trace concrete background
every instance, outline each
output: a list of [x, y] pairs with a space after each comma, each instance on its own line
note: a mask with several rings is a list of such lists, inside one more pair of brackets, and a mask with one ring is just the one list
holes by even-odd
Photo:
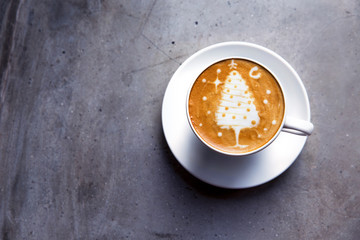
[[[11, 0], [0, 2], [0, 185], [0, 239], [281, 239], [360, 239], [360, 104], [359, 68], [360, 64], [360, 2], [355, 0], [255, 1], [189, 1], [150, 0], [146, 1], [86, 0], [60, 1]], [[179, 165], [169, 149], [163, 135], [160, 116], [163, 94], [172, 75], [182, 62], [197, 50], [212, 44], [230, 40], [247, 41], [265, 46], [280, 54], [297, 70], [308, 92], [312, 111], [312, 120], [316, 128], [296, 162], [284, 174], [267, 184], [251, 189], [230, 191], [206, 185], [193, 177]]]

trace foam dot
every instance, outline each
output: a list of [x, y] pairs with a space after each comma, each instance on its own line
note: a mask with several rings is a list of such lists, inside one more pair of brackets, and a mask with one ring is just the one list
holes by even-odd
[[261, 134], [258, 134], [258, 138], [261, 138]]
[[217, 69], [217, 73], [220, 73], [222, 71], [219, 69]]
[[268, 103], [268, 100], [266, 99], [264, 99], [263, 103], [266, 104]]
[[210, 109], [208, 112], [207, 110], [207, 114], [210, 114], [211, 113]]
[[205, 77], [203, 80], [202, 78], [202, 82], [205, 83], [206, 81]]
[[207, 97], [205, 96], [201, 99], [204, 101], [208, 100], [207, 99]]
[[276, 124], [276, 120], [273, 120], [272, 123], [274, 126]]
[[201, 123], [198, 125], [201, 127], [204, 125]]
[[262, 130], [266, 131], [269, 129], [265, 128]]
[[221, 137], [222, 136], [222, 132], [218, 132], [218, 137]]
[[270, 90], [266, 90], [266, 94], [271, 94], [271, 91]]

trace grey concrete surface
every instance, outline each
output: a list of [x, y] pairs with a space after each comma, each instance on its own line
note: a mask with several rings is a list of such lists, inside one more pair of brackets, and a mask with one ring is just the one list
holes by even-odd
[[[360, 2], [355, 0], [321, 1], [171, 1], [159, 0], [137, 1], [96, 0], [48, 1], [32, 0], [0, 1], [0, 195], [0, 239], [281, 239], [360, 239], [360, 84]], [[171, 76], [183, 61], [197, 50], [212, 44], [229, 40], [247, 41], [265, 46], [280, 54], [297, 70], [308, 92], [315, 129], [297, 160], [284, 174], [267, 184], [251, 189], [230, 191], [213, 187], [199, 181], [180, 166], [169, 149], [163, 135], [161, 123], [161, 107], [163, 95]]]

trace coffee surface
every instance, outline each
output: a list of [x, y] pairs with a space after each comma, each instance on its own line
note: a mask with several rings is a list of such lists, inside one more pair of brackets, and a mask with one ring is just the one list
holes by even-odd
[[202, 72], [195, 82], [190, 92], [188, 106], [190, 120], [195, 130], [202, 139], [213, 147], [221, 151], [231, 153], [245, 153], [258, 149], [272, 139], [277, 132], [282, 123], [284, 112], [284, 98], [281, 89], [273, 75], [262, 66], [249, 60], [239, 59], [228, 59], [215, 63]]

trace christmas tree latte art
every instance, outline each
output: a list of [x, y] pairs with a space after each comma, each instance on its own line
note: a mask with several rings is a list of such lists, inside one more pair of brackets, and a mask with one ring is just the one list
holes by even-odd
[[278, 84], [271, 73], [261, 66], [251, 61], [242, 59], [228, 59], [216, 63], [207, 68], [196, 80], [191, 90], [189, 97], [189, 114], [191, 123], [194, 129], [201, 138], [207, 143], [213, 147], [223, 152], [234, 153], [243, 153], [250, 152], [259, 148], [272, 139], [281, 125], [284, 112], [284, 97]]

